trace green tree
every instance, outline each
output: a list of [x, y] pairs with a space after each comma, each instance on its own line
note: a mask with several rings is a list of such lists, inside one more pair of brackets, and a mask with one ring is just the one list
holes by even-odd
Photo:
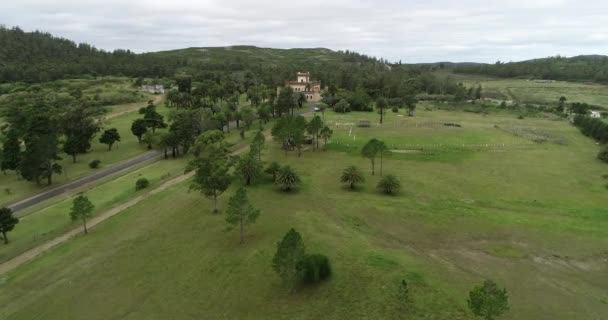
[[[300, 109], [302, 108], [304, 103], [307, 101], [306, 98], [303, 93], [298, 93], [297, 98], [297, 102], [299, 110]], [[292, 116], [293, 114], [293, 109], [292, 111]]]
[[273, 270], [277, 273], [287, 287], [293, 290], [299, 278], [297, 267], [298, 264], [305, 255], [305, 248], [303, 240], [300, 234], [296, 230], [292, 228], [285, 235], [281, 241], [277, 243], [277, 249], [272, 261]]
[[259, 161], [261, 161], [261, 157], [262, 151], [264, 147], [265, 141], [265, 137], [264, 133], [260, 129], [256, 134], [253, 139], [251, 146], [251, 152], [255, 153], [257, 156]]
[[53, 174], [61, 174], [63, 167], [57, 162], [62, 159], [58, 156], [59, 150], [59, 141], [56, 123], [50, 115], [42, 111], [39, 113], [34, 113], [31, 118], [25, 130], [24, 142], [25, 148], [19, 166], [19, 171], [24, 178], [29, 181], [35, 180], [37, 184], [40, 184], [40, 179], [47, 179], [47, 184], [51, 186]]
[[383, 124], [383, 118], [385, 111], [385, 110], [387, 107], [387, 102], [385, 98], [381, 97], [377, 99], [376, 104], [376, 108], [377, 108], [380, 115], [380, 124]]
[[241, 117], [245, 125], [245, 129], [249, 130], [255, 119], [255, 114], [254, 110], [250, 107], [243, 107], [240, 111], [241, 113]]
[[327, 126], [325, 126], [321, 129], [320, 134], [321, 138], [325, 139], [324, 140], [324, 147], [327, 145], [328, 141], [331, 137], [333, 134], [333, 130], [332, 130]]
[[294, 97], [294, 90], [290, 87], [285, 87], [280, 90], [276, 103], [277, 105], [278, 115], [280, 116], [284, 113], [289, 113], [290, 111], [293, 116], [293, 110], [296, 103]]
[[341, 183], [349, 184], [350, 189], [354, 189], [356, 185], [357, 184], [362, 183], [366, 180], [365, 179], [363, 175], [356, 166], [350, 166], [343, 170], [341, 177], [340, 178]]
[[474, 288], [469, 294], [469, 298], [467, 301], [469, 307], [476, 316], [481, 317], [486, 320], [492, 320], [509, 310], [509, 307], [507, 290], [503, 288], [499, 288], [496, 283], [490, 280], [486, 280], [482, 285]]
[[91, 147], [91, 142], [96, 133], [99, 131], [100, 121], [95, 118], [103, 113], [103, 109], [93, 107], [87, 104], [84, 104], [70, 109], [66, 114], [62, 120], [62, 130], [66, 137], [63, 147], [63, 151], [72, 157], [75, 164], [77, 155], [86, 153]]
[[159, 138], [158, 135], [153, 132], [149, 132], [149, 131], [145, 133], [142, 139], [142, 142], [147, 145], [147, 149], [150, 150], [154, 147], [152, 146], [156, 144], [159, 142]]
[[247, 224], [254, 224], [260, 214], [260, 210], [254, 208], [249, 201], [247, 197], [246, 190], [240, 187], [233, 196], [229, 199], [227, 211], [226, 222], [230, 225], [230, 229], [238, 224], [240, 231], [240, 244], [244, 243], [244, 226]]
[[80, 194], [73, 200], [73, 204], [70, 212], [70, 216], [72, 221], [81, 220], [83, 225], [85, 235], [88, 231], [86, 221], [91, 216], [94, 209], [94, 206], [86, 196], [82, 194]]
[[398, 193], [401, 185], [399, 180], [396, 176], [389, 174], [381, 179], [378, 184], [377, 187], [380, 191], [386, 194], [394, 194]]
[[4, 245], [9, 243], [7, 233], [13, 230], [16, 225], [19, 221], [18, 217], [14, 217], [11, 209], [3, 206], [0, 210], [0, 233], [2, 233], [2, 237], [4, 241]]
[[119, 133], [117, 129], [116, 128], [112, 128], [104, 131], [102, 135], [99, 140], [100, 143], [107, 144], [108, 146], [108, 150], [111, 151], [112, 147], [115, 142], [117, 142], [121, 141], [121, 138]]
[[373, 138], [364, 145], [361, 152], [363, 157], [368, 158], [371, 162], [371, 172], [373, 176], [375, 173], [375, 161], [376, 157], [378, 157], [380, 153], [382, 148], [381, 147], [382, 142], [377, 139]]
[[244, 156], [239, 158], [236, 169], [242, 176], [246, 185], [249, 186], [253, 180], [260, 176], [261, 172], [262, 172], [263, 166], [261, 162], [257, 157], [255, 153], [249, 152]]
[[200, 191], [207, 197], [213, 199], [214, 203], [213, 213], [217, 213], [217, 198], [231, 185], [230, 165], [225, 157], [211, 157], [196, 160], [194, 164], [196, 170], [191, 187], [191, 189]]
[[281, 167], [277, 162], [273, 162], [268, 165], [264, 172], [267, 174], [268, 174], [272, 175], [273, 179], [273, 182], [276, 182], [277, 178], [277, 176], [281, 168]]
[[287, 165], [280, 168], [278, 173], [276, 181], [281, 187], [282, 191], [289, 191], [297, 186], [301, 181], [296, 171]]
[[135, 120], [134, 120], [131, 126], [131, 130], [132, 134], [138, 138], [138, 142], [141, 143], [142, 141], [142, 137], [147, 131], [148, 126], [147, 125], [145, 120], [143, 119], [137, 119]]
[[319, 148], [319, 144], [318, 140], [319, 136], [319, 131], [323, 128], [324, 124], [321, 118], [317, 115], [315, 115], [312, 120], [308, 123], [307, 127], [308, 133], [312, 135], [313, 139], [313, 149], [315, 149], [315, 145], [317, 150]]
[[339, 113], [345, 113], [350, 112], [350, 105], [345, 99], [341, 99], [338, 103], [336, 103], [333, 110]]
[[147, 127], [152, 129], [152, 133], [153, 131], [154, 133], [157, 128], [165, 128], [168, 126], [167, 125], [164, 121], [164, 117], [156, 111], [156, 106], [150, 103], [145, 109], [144, 116], [143, 120], [145, 121]]
[[227, 155], [228, 151], [228, 146], [224, 139], [225, 137], [223, 132], [219, 130], [209, 130], [199, 136], [196, 140], [193, 147], [193, 152], [196, 157], [205, 158], [216, 156], [222, 157]]
[[1, 167], [1, 171], [11, 170], [18, 171], [22, 156], [21, 143], [17, 130], [11, 127], [6, 134], [5, 139], [3, 143]]

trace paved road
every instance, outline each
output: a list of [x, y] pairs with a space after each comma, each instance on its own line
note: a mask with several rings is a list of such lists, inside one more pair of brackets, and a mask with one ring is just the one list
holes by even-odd
[[12, 209], [13, 212], [17, 212], [40, 203], [70, 190], [74, 189], [116, 173], [120, 172], [147, 161], [160, 158], [161, 154], [159, 151], [151, 151], [142, 155], [99, 171], [90, 175], [78, 179], [25, 199], [12, 204], [13, 205], [7, 206]]

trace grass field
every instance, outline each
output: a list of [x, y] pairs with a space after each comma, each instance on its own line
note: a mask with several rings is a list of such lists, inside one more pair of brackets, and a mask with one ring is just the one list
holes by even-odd
[[521, 103], [542, 104], [556, 104], [561, 96], [565, 96], [569, 102], [582, 102], [606, 108], [608, 108], [608, 86], [597, 84], [587, 84], [570, 82], [538, 83], [533, 81], [513, 79], [487, 79], [483, 80], [474, 78], [463, 82], [468, 87], [482, 84], [484, 97], [502, 100], [516, 101]]
[[[136, 137], [131, 133], [130, 128], [133, 120], [143, 117], [136, 111], [132, 111], [112, 118], [104, 123], [104, 128], [117, 128], [121, 136], [121, 141], [116, 143], [110, 152], [106, 145], [99, 142], [100, 133], [96, 135], [92, 142], [92, 149], [86, 154], [78, 155], [76, 163], [73, 163], [71, 157], [65, 154], [60, 155], [63, 159], [60, 162], [64, 170], [63, 174], [54, 176], [54, 183], [51, 187], [74, 180], [79, 177], [92, 173], [94, 170], [89, 168], [88, 164], [93, 160], [97, 159], [101, 161], [101, 166], [106, 167], [131, 158], [148, 151], [144, 145], [139, 144]], [[26, 181], [12, 172], [8, 172], [4, 175], [0, 175], [0, 204], [7, 204], [27, 197], [28, 196], [41, 192], [49, 188], [45, 183], [39, 186], [32, 182]], [[162, 104], [158, 104], [158, 112], [167, 117], [170, 110]], [[117, 110], [114, 112], [120, 112], [129, 106], [132, 110], [132, 104], [124, 106], [114, 106], [111, 110]], [[145, 106], [147, 102], [140, 102], [140, 106]]]
[[[598, 147], [565, 122], [536, 119], [517, 120], [515, 116], [442, 111], [417, 111], [417, 117], [406, 120], [389, 113], [385, 126], [354, 130], [356, 141], [349, 130], [334, 123], [377, 118], [376, 113], [324, 114], [336, 134], [326, 151], [306, 151], [300, 159], [293, 152], [286, 156], [272, 141], [263, 158], [294, 166], [303, 180], [299, 191], [284, 195], [266, 179], [247, 190], [254, 205], [262, 211], [257, 223], [247, 229], [246, 243], [239, 246], [237, 232], [225, 232], [224, 216], [210, 214], [211, 202], [198, 193], [188, 191], [187, 182], [156, 195], [104, 223], [87, 236], [80, 237], [0, 278], [0, 318], [13, 319], [306, 319], [474, 319], [466, 307], [467, 291], [488, 277], [508, 289], [512, 307], [501, 319], [602, 319], [608, 312], [608, 226], [606, 166], [594, 158]], [[339, 171], [352, 163], [369, 173], [369, 161], [360, 157], [351, 143], [359, 146], [372, 136], [399, 147], [415, 144], [504, 144], [503, 150], [436, 148], [419, 154], [396, 154], [385, 160], [384, 171], [399, 176], [403, 187], [399, 196], [380, 196], [374, 187], [379, 178], [367, 173], [365, 187], [350, 192], [338, 183]], [[308, 251], [329, 255], [335, 275], [326, 283], [288, 295], [270, 266], [276, 243], [291, 226], [303, 234]], [[535, 143], [493, 126], [525, 128], [562, 136], [567, 144]], [[405, 313], [397, 308], [395, 297], [399, 280], [406, 279], [411, 285], [412, 304]], [[462, 128], [393, 126], [398, 121], [462, 123]], [[240, 183], [236, 182], [221, 198], [221, 208]], [[526, 148], [510, 148], [514, 145], [530, 145]]]

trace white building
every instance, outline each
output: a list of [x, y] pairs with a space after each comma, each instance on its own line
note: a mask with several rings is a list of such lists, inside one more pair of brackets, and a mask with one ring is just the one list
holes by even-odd
[[165, 92], [164, 86], [162, 85], [142, 85], [142, 90], [149, 93], [156, 94], [164, 94]]
[[601, 113], [598, 111], [591, 111], [590, 117], [591, 116], [593, 118], [601, 118]]

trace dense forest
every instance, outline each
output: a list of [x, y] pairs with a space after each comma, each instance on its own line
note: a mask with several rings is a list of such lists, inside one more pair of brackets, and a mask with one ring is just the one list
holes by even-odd
[[523, 77], [540, 79], [570, 81], [590, 81], [608, 83], [608, 56], [590, 55], [588, 56], [579, 56], [568, 58], [558, 56], [554, 57], [517, 62], [511, 62], [507, 63], [497, 62], [494, 64], [457, 64], [453, 69], [454, 73], [474, 74], [494, 76], [507, 78], [516, 77]]

